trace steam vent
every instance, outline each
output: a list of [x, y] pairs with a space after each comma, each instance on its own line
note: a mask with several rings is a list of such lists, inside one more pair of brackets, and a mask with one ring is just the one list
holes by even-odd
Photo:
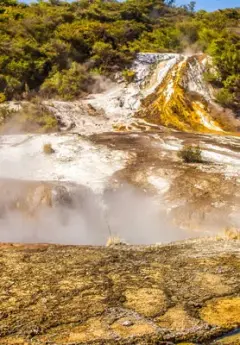
[[216, 12], [196, 11], [193, 3], [179, 7], [172, 1], [155, 0], [97, 1], [78, 1], [45, 0], [30, 4], [13, 0], [0, 1], [0, 345], [240, 345], [240, 110], [239, 9], [228, 9]]

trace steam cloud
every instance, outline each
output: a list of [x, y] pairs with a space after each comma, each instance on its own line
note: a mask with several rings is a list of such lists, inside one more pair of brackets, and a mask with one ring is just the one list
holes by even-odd
[[187, 234], [171, 225], [167, 218], [166, 213], [153, 198], [147, 195], [143, 192], [129, 185], [122, 185], [119, 189], [106, 191], [101, 195], [97, 195], [88, 190], [82, 191], [79, 196], [77, 192], [69, 205], [57, 205], [54, 207], [41, 207], [34, 216], [30, 217], [25, 214], [21, 211], [13, 210], [8, 211], [0, 219], [0, 241], [5, 242], [38, 243], [45, 243], [97, 245], [105, 244], [109, 236], [116, 236], [130, 244], [151, 244], [159, 242], [166, 242], [187, 238]]

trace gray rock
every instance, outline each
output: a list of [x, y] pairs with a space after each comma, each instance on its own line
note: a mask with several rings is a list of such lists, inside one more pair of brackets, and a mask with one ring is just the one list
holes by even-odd
[[128, 327], [132, 326], [134, 323], [132, 321], [128, 320], [127, 320], [123, 322], [122, 325]]

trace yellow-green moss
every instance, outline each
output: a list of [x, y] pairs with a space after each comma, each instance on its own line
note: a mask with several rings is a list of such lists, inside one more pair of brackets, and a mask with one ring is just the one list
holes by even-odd
[[125, 302], [125, 306], [134, 310], [137, 312], [146, 316], [153, 316], [163, 312], [165, 310], [166, 306], [166, 297], [162, 290], [153, 288], [135, 288], [133, 289], [128, 289], [125, 294], [126, 296], [127, 301]]
[[240, 325], [240, 296], [235, 298], [221, 298], [213, 300], [206, 305], [201, 311], [201, 318], [205, 321], [212, 325], [231, 328]]

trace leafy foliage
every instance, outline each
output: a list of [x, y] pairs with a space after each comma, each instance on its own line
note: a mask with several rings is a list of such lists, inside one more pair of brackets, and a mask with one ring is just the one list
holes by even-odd
[[[27, 5], [14, 0], [0, 0], [0, 101], [22, 98], [27, 94], [35, 93], [40, 90], [44, 95], [70, 99], [88, 91], [87, 85], [91, 84], [92, 72], [97, 70], [109, 76], [117, 70], [128, 70], [135, 53], [139, 51], [152, 52], [180, 52], [191, 46], [194, 51], [205, 51], [213, 57], [214, 64], [218, 70], [217, 84], [222, 90], [220, 95], [231, 93], [233, 97], [228, 105], [238, 108], [240, 103], [239, 96], [240, 92], [239, 79], [240, 57], [239, 27], [240, 9], [221, 10], [213, 13], [208, 13], [204, 11], [195, 12], [195, 2], [191, 1], [188, 5], [177, 7], [174, 0], [128, 0], [121, 2], [114, 0], [78, 0], [71, 2], [67, 2], [59, 0], [43, 0]], [[217, 98], [221, 102], [224, 97]]]
[[222, 88], [217, 92], [216, 97], [217, 102], [221, 104], [222, 105], [226, 106], [226, 107], [231, 105], [232, 104], [234, 100], [234, 96], [233, 95], [228, 89]]
[[63, 99], [70, 100], [78, 96], [85, 91], [87, 91], [88, 83], [90, 83], [91, 78], [90, 77], [83, 66], [73, 61], [70, 68], [60, 72], [58, 71], [50, 77], [45, 80], [41, 87], [41, 91], [45, 96], [50, 97], [55, 96], [55, 95], [59, 96]]
[[235, 109], [239, 111], [240, 101], [240, 41], [239, 36], [233, 33], [227, 33], [225, 37], [221, 37], [216, 39], [211, 42], [208, 48], [208, 51], [213, 57], [214, 64], [217, 66], [220, 76], [220, 84], [222, 87], [217, 96], [217, 100], [222, 104], [226, 106], [232, 105]]

